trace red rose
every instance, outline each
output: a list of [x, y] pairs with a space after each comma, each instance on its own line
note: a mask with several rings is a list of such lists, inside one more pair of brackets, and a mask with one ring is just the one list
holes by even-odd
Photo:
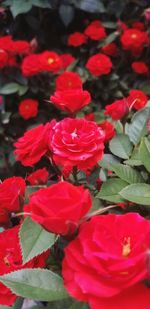
[[136, 21], [136, 23], [135, 21], [132, 25], [132, 28], [137, 29], [142, 31], [145, 30], [145, 26], [143, 22]]
[[[47, 258], [49, 253], [49, 251], [46, 252], [36, 257], [27, 263], [23, 265], [22, 262], [22, 255], [19, 243], [19, 239], [18, 234], [19, 230], [19, 226], [16, 226], [16, 227], [6, 230], [0, 233], [0, 249], [1, 247], [0, 254], [0, 275], [3, 275], [13, 271], [16, 271], [25, 268], [33, 268], [44, 267]], [[16, 295], [11, 292], [8, 288], [1, 283], [0, 284], [0, 304], [3, 305], [8, 305], [8, 306], [12, 305], [15, 301], [17, 297]]]
[[74, 89], [82, 89], [82, 81], [80, 77], [77, 73], [73, 72], [68, 72], [66, 71], [59, 75], [56, 79], [56, 91], [60, 91]]
[[22, 70], [22, 74], [25, 76], [31, 76], [37, 74], [41, 72], [41, 65], [39, 61], [39, 56], [36, 54], [31, 54], [33, 55], [26, 56], [23, 60], [21, 68]]
[[49, 146], [52, 152], [53, 158], [56, 164], [60, 165], [61, 167], [70, 169], [76, 165], [79, 169], [87, 171], [88, 169], [93, 168], [102, 157], [103, 154], [104, 144], [103, 144], [105, 136], [103, 131], [98, 127], [96, 123], [82, 119], [76, 119], [66, 118], [61, 121], [55, 124], [51, 131], [49, 142]]
[[41, 71], [48, 71], [54, 73], [58, 72], [62, 67], [62, 61], [60, 57], [56, 52], [50, 51], [44, 51], [43, 53], [39, 54], [39, 60], [41, 67]]
[[62, 61], [62, 65], [63, 69], [67, 69], [68, 66], [73, 63], [76, 59], [70, 54], [63, 54], [61, 55], [60, 56], [60, 57]]
[[91, 114], [86, 114], [85, 117], [86, 120], [91, 121], [95, 121], [95, 117], [94, 113], [89, 113]]
[[146, 32], [135, 29], [131, 28], [133, 29], [128, 29], [125, 31], [124, 32], [121, 37], [121, 41], [123, 48], [123, 49], [128, 50], [136, 54], [140, 54], [143, 49], [143, 48], [148, 42], [148, 36]]
[[115, 43], [111, 43], [107, 45], [106, 44], [103, 48], [102, 46], [101, 52], [102, 52], [107, 55], [109, 56], [113, 56], [114, 57], [118, 56], [119, 52], [119, 50], [116, 44]]
[[[89, 302], [92, 306], [93, 309], [97, 308], [101, 308], [101, 303], [111, 303], [111, 299], [116, 295], [115, 299], [117, 299], [118, 294], [135, 285], [141, 281], [149, 278], [148, 255], [150, 244], [150, 222], [136, 213], [127, 213], [129, 214], [121, 215], [112, 214], [97, 216], [93, 217], [90, 221], [82, 225], [78, 235], [65, 249], [65, 256], [62, 270], [65, 286], [70, 294], [75, 298], [79, 300]], [[99, 303], [99, 307], [93, 305], [96, 298], [96, 303]]]
[[8, 62], [8, 56], [7, 52], [1, 49], [0, 50], [0, 69], [5, 68], [3, 67], [7, 66]]
[[69, 34], [68, 41], [68, 45], [75, 47], [77, 47], [82, 45], [86, 43], [87, 42], [87, 38], [83, 33], [77, 32], [72, 33], [70, 36]]
[[90, 72], [92, 75], [97, 76], [105, 75], [109, 74], [112, 68], [112, 63], [109, 57], [105, 55], [101, 54], [95, 54], [89, 58], [87, 62], [86, 67]]
[[108, 121], [105, 121], [97, 125], [101, 128], [102, 128], [103, 132], [104, 130], [105, 136], [104, 143], [107, 142], [113, 138], [115, 134], [116, 134], [115, 129], [113, 125], [113, 124]]
[[38, 102], [37, 100], [29, 99], [24, 99], [26, 100], [22, 100], [19, 105], [19, 114], [26, 120], [27, 120], [31, 118], [36, 117], [38, 113]]
[[18, 55], [24, 54], [28, 54], [30, 50], [30, 44], [26, 41], [20, 40], [16, 40], [18, 41], [13, 41], [12, 53], [13, 52], [15, 54], [20, 54]]
[[132, 107], [137, 110], [139, 110], [145, 107], [147, 103], [148, 99], [148, 98], [143, 91], [134, 89], [132, 90], [131, 90], [127, 99], [129, 107], [131, 108]]
[[84, 32], [90, 39], [95, 40], [95, 41], [104, 39], [106, 37], [106, 33], [105, 28], [104, 28], [99, 20], [94, 20], [96, 21], [91, 22], [87, 27]]
[[62, 181], [47, 188], [42, 189], [34, 193], [30, 197], [29, 204], [25, 207], [25, 211], [31, 212], [31, 218], [35, 221], [43, 226], [47, 230], [54, 233], [59, 234], [66, 234], [74, 232], [78, 225], [80, 220], [90, 209], [92, 204], [90, 195], [88, 190], [86, 190], [81, 186], [77, 187], [67, 182]]
[[39, 169], [32, 173], [28, 175], [29, 176], [25, 179], [32, 185], [35, 185], [44, 184], [48, 181], [48, 177], [49, 175], [47, 170], [45, 169], [47, 168], [41, 168], [43, 169]]
[[58, 108], [64, 111], [68, 111], [66, 112], [72, 113], [76, 112], [86, 106], [91, 102], [91, 97], [89, 92], [81, 89], [70, 89], [72, 90], [56, 91], [50, 98], [51, 102]]
[[133, 71], [137, 73], [138, 74], [147, 74], [149, 72], [149, 68], [148, 67], [144, 62], [140, 61], [137, 61], [132, 63], [132, 67]]
[[129, 111], [128, 103], [127, 99], [120, 99], [122, 100], [118, 100], [113, 103], [109, 105], [106, 105], [105, 108], [105, 115], [110, 115], [113, 120], [119, 120], [123, 118]]
[[39, 161], [43, 155], [45, 155], [48, 149], [48, 136], [51, 125], [52, 124], [48, 123], [44, 125], [40, 125], [34, 128], [29, 130], [20, 138], [18, 140], [14, 145], [16, 148], [15, 152], [14, 152], [17, 156], [16, 160], [21, 161], [22, 165], [27, 166], [31, 166]]
[[9, 35], [5, 35], [7, 36], [0, 37], [0, 49], [4, 50], [8, 52], [12, 52], [13, 46], [13, 41], [11, 36]]

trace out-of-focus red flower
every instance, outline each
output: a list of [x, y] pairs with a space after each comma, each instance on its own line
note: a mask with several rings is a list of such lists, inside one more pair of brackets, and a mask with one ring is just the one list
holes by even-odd
[[62, 61], [60, 57], [56, 52], [50, 51], [44, 51], [43, 53], [39, 54], [39, 59], [41, 67], [41, 71], [48, 71], [54, 73], [58, 72], [62, 67]]
[[148, 67], [144, 62], [140, 61], [136, 61], [132, 63], [132, 67], [133, 71], [137, 73], [138, 74], [147, 74], [149, 72], [149, 68]]
[[144, 16], [146, 20], [150, 21], [150, 7], [148, 8], [144, 11]]
[[95, 117], [94, 113], [89, 113], [91, 114], [86, 114], [85, 117], [86, 120], [91, 121], [95, 121]]
[[4, 50], [8, 52], [12, 52], [13, 46], [13, 41], [11, 36], [9, 35], [4, 36], [0, 37], [0, 49]]
[[42, 189], [34, 193], [30, 197], [29, 204], [25, 207], [25, 211], [31, 213], [31, 218], [35, 221], [43, 226], [47, 230], [54, 233], [61, 234], [69, 234], [75, 231], [78, 226], [80, 220], [88, 211], [92, 205], [91, 198], [88, 190], [86, 190], [81, 186], [75, 186], [67, 182], [63, 181], [53, 185], [47, 188]]
[[0, 69], [5, 68], [3, 67], [7, 66], [8, 62], [8, 53], [5, 51], [1, 49], [0, 50]]
[[[29, 268], [36, 268], [41, 267], [42, 269], [45, 265], [49, 254], [49, 250], [36, 257], [27, 263], [23, 265], [22, 260], [22, 256], [21, 249], [19, 243], [19, 235], [18, 237], [19, 230], [19, 226], [17, 226], [10, 229], [4, 231], [0, 233], [0, 249], [1, 247], [0, 254], [0, 275], [2, 275], [15, 271], [22, 269]], [[1, 283], [0, 284], [0, 304], [3, 305], [11, 306], [15, 301], [17, 297], [17, 296], [10, 291], [11, 290]]]
[[106, 142], [107, 142], [112, 139], [115, 135], [116, 134], [115, 129], [112, 123], [108, 121], [105, 121], [97, 125], [101, 128], [102, 128], [105, 134], [104, 144]]
[[105, 55], [101, 54], [96, 54], [92, 56], [88, 59], [88, 60], [86, 64], [86, 68], [89, 70], [92, 75], [97, 76], [105, 75], [109, 74], [112, 68], [112, 63], [109, 57]]
[[28, 120], [28, 119], [36, 117], [38, 113], [38, 101], [33, 99], [24, 99], [26, 100], [22, 100], [19, 105], [19, 113], [22, 117], [23, 118], [26, 120]]
[[13, 47], [11, 52], [15, 54], [21, 55], [24, 54], [28, 54], [30, 50], [30, 46], [29, 42], [25, 41], [17, 40], [18, 41], [13, 41]]
[[136, 21], [136, 23], [135, 21], [132, 25], [132, 28], [137, 29], [141, 31], [145, 30], [145, 26], [143, 22]]
[[60, 167], [67, 168], [71, 170], [74, 166], [81, 170], [86, 171], [93, 168], [102, 157], [103, 153], [104, 145], [104, 141], [105, 135], [102, 129], [98, 127], [95, 122], [88, 121], [84, 119], [77, 119], [65, 118], [53, 126], [49, 139], [49, 146], [52, 153], [53, 159]]
[[128, 29], [128, 27], [125, 23], [120, 20], [118, 20], [117, 24], [118, 26], [118, 30], [119, 32], [123, 32]]
[[41, 64], [39, 60], [39, 58], [38, 54], [33, 54], [26, 56], [23, 60], [21, 67], [22, 70], [22, 74], [25, 76], [32, 76], [41, 72], [42, 71]]
[[41, 168], [43, 169], [39, 169], [32, 173], [28, 175], [29, 176], [25, 179], [32, 185], [36, 185], [45, 184], [48, 180], [48, 176], [49, 176], [48, 172], [46, 168]]
[[80, 77], [77, 73], [73, 72], [64, 72], [57, 77], [55, 83], [56, 81], [56, 91], [60, 91], [74, 89], [82, 89], [82, 81]]
[[135, 29], [131, 28], [133, 29], [128, 29], [125, 31], [124, 32], [121, 37], [121, 41], [123, 49], [128, 50], [135, 54], [140, 54], [142, 51], [144, 47], [148, 42], [148, 36], [146, 32]]
[[18, 140], [14, 145], [16, 149], [14, 153], [17, 155], [16, 160], [21, 162], [23, 166], [32, 166], [40, 160], [42, 156], [44, 156], [48, 150], [48, 138], [50, 129], [52, 124], [51, 123], [47, 123], [44, 125], [40, 125], [36, 127], [25, 132], [25, 134], [21, 137]]
[[69, 65], [73, 63], [76, 59], [70, 54], [62, 54], [61, 56], [60, 54], [61, 61], [62, 59], [62, 65], [63, 69], [65, 69], [66, 70]]
[[[111, 214], [96, 216], [89, 221], [83, 224], [80, 229], [79, 234], [65, 249], [65, 256], [62, 267], [62, 273], [65, 286], [70, 294], [72, 296], [78, 300], [87, 302], [91, 304], [93, 309], [107, 308], [111, 308], [111, 306], [101, 307], [101, 303], [111, 305], [113, 298], [117, 300], [117, 296], [121, 295], [121, 293], [126, 293], [126, 289], [133, 288], [142, 281], [149, 278], [149, 272], [148, 261], [149, 255], [148, 251], [150, 246], [150, 222], [136, 213], [126, 213], [128, 214], [122, 215]], [[115, 301], [113, 308], [123, 308], [118, 306], [117, 307]], [[94, 303], [95, 297], [98, 305], [94, 306]], [[135, 303], [132, 297], [132, 304], [136, 303], [136, 296], [135, 299]], [[136, 308], [136, 306], [132, 306], [128, 308]], [[125, 303], [127, 304], [129, 300], [127, 296], [128, 301]], [[137, 308], [143, 308], [142, 306]]]
[[116, 44], [116, 43], [113, 42], [109, 44], [105, 46], [104, 45], [101, 49], [101, 53], [102, 52], [107, 55], [110, 56], [114, 57], [118, 56], [119, 52], [119, 50]]
[[96, 41], [104, 39], [106, 37], [106, 33], [105, 28], [104, 28], [99, 20], [94, 20], [96, 21], [91, 22], [87, 27], [84, 32], [85, 34], [86, 35], [91, 39]]
[[139, 110], [145, 107], [147, 103], [148, 99], [148, 98], [144, 92], [140, 90], [134, 89], [129, 92], [129, 96], [127, 98], [128, 104], [130, 108], [132, 107], [137, 110]]
[[82, 45], [86, 43], [87, 42], [87, 38], [83, 33], [77, 32], [73, 32], [75, 33], [70, 34], [68, 38], [68, 45], [70, 46], [77, 47]]
[[91, 102], [91, 96], [89, 92], [81, 89], [70, 89], [72, 90], [57, 91], [50, 97], [50, 101], [58, 108], [64, 111], [66, 111], [70, 113], [72, 113], [76, 112], [86, 106]]
[[105, 115], [110, 115], [113, 120], [119, 120], [123, 118], [129, 111], [128, 102], [126, 98], [120, 100], [118, 100], [113, 103], [109, 105], [106, 105], [105, 108]]

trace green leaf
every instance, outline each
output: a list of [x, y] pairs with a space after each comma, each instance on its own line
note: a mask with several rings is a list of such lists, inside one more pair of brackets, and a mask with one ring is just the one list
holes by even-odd
[[119, 193], [122, 189], [128, 185], [128, 183], [123, 180], [116, 178], [112, 178], [114, 179], [109, 179], [104, 183], [103, 184], [100, 191], [97, 195], [96, 198], [101, 198], [99, 199], [105, 200], [116, 203], [124, 202], [124, 200], [119, 194]]
[[145, 167], [148, 171], [149, 173], [150, 171], [150, 143], [147, 138], [143, 138], [141, 142], [139, 152], [140, 150], [140, 159]]
[[13, 309], [21, 309], [24, 301], [24, 299], [20, 297], [18, 297], [13, 306]]
[[17, 271], [6, 274], [7, 275], [0, 276], [0, 282], [1, 282], [9, 288], [14, 293], [19, 296], [21, 296], [25, 298], [30, 298], [34, 300], [47, 301], [51, 301], [63, 299], [68, 297], [68, 295], [63, 285], [63, 281], [61, 277], [54, 273], [48, 270], [40, 269], [31, 269], [25, 268], [27, 269], [22, 269]]
[[129, 159], [129, 157], [132, 151], [132, 147], [133, 148], [128, 136], [123, 134], [119, 134], [116, 136], [110, 141], [109, 146], [110, 149], [113, 154], [121, 158], [125, 159]]
[[98, 161], [99, 166], [100, 166], [105, 169], [110, 170], [112, 170], [113, 165], [118, 163], [120, 162], [117, 158], [110, 154], [104, 154], [102, 158], [102, 160]]
[[117, 176], [124, 180], [125, 181], [131, 184], [133, 183], [137, 183], [144, 182], [143, 178], [140, 173], [131, 167], [126, 165], [121, 164], [117, 164], [113, 166], [113, 170]]
[[150, 107], [145, 107], [147, 108], [142, 109], [134, 114], [133, 118], [132, 116], [131, 124], [128, 124], [126, 127], [126, 133], [129, 137], [131, 142], [135, 145], [137, 145], [140, 141], [141, 137], [143, 137], [147, 132], [147, 122], [150, 117]]
[[45, 251], [53, 245], [55, 241], [55, 235], [51, 233], [48, 232], [42, 228], [42, 226], [34, 222], [29, 218], [31, 217], [27, 217], [21, 226], [19, 234], [20, 238], [20, 243], [22, 251], [23, 261], [23, 263], [25, 263], [31, 260], [31, 259]]
[[22, 1], [21, 5], [20, 6], [20, 1], [16, 0], [12, 0], [12, 2], [10, 8], [12, 14], [14, 18], [18, 15], [24, 13], [26, 13], [31, 10], [32, 6], [32, 2], [31, 0], [29, 1]]
[[18, 92], [19, 96], [20, 96], [24, 95], [27, 91], [28, 90], [28, 86], [24, 85], [18, 85]]
[[69, 306], [69, 309], [89, 309], [90, 307], [89, 308], [88, 304], [76, 302], [72, 304], [70, 308]]
[[102, 47], [107, 45], [111, 43], [119, 36], [119, 32], [117, 31], [115, 31], [113, 32], [106, 37], [106, 39], [105, 39], [101, 42], [100, 43], [98, 46], [98, 47]]
[[0, 309], [13, 309], [13, 307], [0, 305]]
[[120, 191], [119, 194], [125, 199], [134, 203], [140, 204], [143, 205], [150, 205], [150, 185], [146, 184], [139, 183], [141, 184], [133, 184], [128, 186]]
[[143, 165], [141, 161], [139, 160], [134, 159], [130, 159], [123, 162], [125, 163], [125, 164], [133, 166], [139, 166]]
[[61, 4], [59, 8], [59, 14], [61, 18], [61, 19], [65, 26], [68, 26], [70, 24], [74, 17], [74, 10], [73, 6], [65, 4]]
[[14, 82], [10, 83], [9, 83], [0, 88], [0, 94], [7, 95], [14, 93], [18, 91], [18, 84]]

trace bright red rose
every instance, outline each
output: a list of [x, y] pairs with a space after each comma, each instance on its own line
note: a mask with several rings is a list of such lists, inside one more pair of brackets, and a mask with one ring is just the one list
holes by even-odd
[[68, 66], [73, 63], [76, 59], [70, 54], [63, 54], [61, 55], [60, 56], [60, 57], [62, 61], [62, 65], [63, 69], [67, 69]]
[[8, 53], [5, 51], [1, 49], [0, 50], [0, 69], [5, 68], [3, 67], [7, 66], [8, 62]]
[[60, 91], [74, 89], [82, 89], [82, 81], [80, 77], [77, 73], [73, 72], [64, 72], [57, 77], [55, 83], [56, 81], [56, 91]]
[[[79, 234], [65, 249], [65, 256], [62, 267], [62, 272], [64, 280], [65, 286], [70, 294], [78, 300], [88, 302], [92, 305], [92, 309], [101, 308], [93, 305], [96, 298], [96, 303], [102, 304], [108, 301], [108, 304], [119, 295], [127, 289], [148, 278], [149, 278], [149, 269], [148, 265], [150, 242], [150, 222], [136, 213], [128, 213], [124, 215], [118, 215], [114, 214], [102, 215], [93, 217], [90, 221], [83, 224], [80, 229]], [[136, 308], [131, 306], [130, 308]], [[120, 307], [115, 307], [115, 309]]]
[[85, 190], [82, 186], [78, 187], [71, 184], [63, 181], [53, 185], [47, 188], [42, 189], [34, 193], [30, 197], [29, 204], [25, 207], [25, 211], [31, 213], [31, 218], [35, 221], [43, 226], [47, 230], [54, 233], [59, 234], [66, 234], [74, 232], [78, 226], [80, 219], [84, 217], [84, 216], [90, 209], [92, 204], [90, 195], [88, 190]]
[[13, 41], [12, 53], [21, 55], [24, 54], [28, 54], [30, 50], [30, 46], [29, 42], [21, 40], [16, 40], [18, 41]]
[[147, 74], [149, 72], [149, 68], [148, 67], [144, 62], [140, 61], [137, 61], [132, 63], [132, 67], [133, 71], [137, 73], [138, 74]]
[[41, 72], [41, 64], [39, 60], [39, 56], [36, 54], [32, 54], [30, 55], [25, 57], [23, 60], [21, 68], [22, 70], [22, 74], [25, 76], [32, 76]]
[[113, 138], [115, 134], [116, 134], [115, 129], [112, 123], [108, 121], [105, 121], [97, 125], [101, 128], [102, 128], [103, 132], [104, 130], [105, 136], [104, 143], [107, 142]]
[[143, 48], [148, 42], [148, 36], [146, 32], [135, 29], [131, 28], [133, 29], [128, 29], [123, 33], [121, 37], [121, 41], [123, 48], [123, 49], [128, 50], [134, 53], [135, 54], [140, 54], [143, 49]]
[[113, 103], [109, 105], [106, 105], [105, 108], [105, 115], [110, 115], [113, 120], [119, 120], [123, 118], [125, 116], [126, 116], [129, 111], [128, 102], [126, 98], [120, 100], [118, 100]]
[[13, 46], [13, 41], [11, 36], [9, 35], [5, 35], [7, 36], [0, 37], [0, 49], [4, 50], [8, 52], [12, 52]]
[[142, 31], [145, 30], [145, 26], [143, 22], [142, 22], [137, 21], [133, 23], [132, 26], [134, 29], [137, 29]]
[[89, 113], [91, 114], [86, 114], [85, 117], [86, 120], [91, 121], [95, 121], [95, 117], [94, 113]]
[[119, 50], [116, 44], [115, 43], [111, 43], [107, 45], [106, 45], [101, 48], [101, 52], [102, 52], [107, 55], [110, 56], [114, 57], [118, 56], [119, 52]]
[[71, 168], [75, 166], [80, 169], [86, 171], [89, 169], [93, 168], [102, 157], [103, 153], [104, 145], [104, 140], [105, 136], [103, 131], [98, 127], [96, 123], [82, 119], [76, 119], [66, 118], [61, 121], [55, 124], [51, 132], [49, 142], [49, 146], [52, 152], [53, 158], [56, 164], [57, 164], [64, 168]]
[[39, 169], [32, 173], [28, 175], [29, 176], [25, 179], [32, 185], [35, 185], [44, 184], [48, 181], [48, 177], [49, 175], [47, 170], [45, 169], [47, 168], [41, 168], [43, 169]]
[[29, 99], [24, 99], [26, 100], [22, 100], [19, 105], [19, 113], [22, 117], [23, 118], [26, 120], [28, 120], [28, 119], [36, 117], [38, 113], [38, 102], [37, 100]]
[[52, 124], [48, 123], [44, 125], [43, 124], [36, 127], [27, 131], [23, 136], [19, 138], [17, 142], [13, 145], [16, 147], [15, 153], [17, 157], [16, 160], [21, 162], [23, 166], [31, 166], [36, 163], [41, 159], [41, 157], [45, 155], [48, 149], [48, 137], [51, 125]]
[[43, 53], [39, 54], [39, 59], [41, 66], [41, 71], [48, 71], [54, 73], [58, 72], [62, 67], [62, 61], [60, 57], [56, 52], [50, 51], [44, 51]]
[[92, 75], [97, 76], [105, 75], [109, 74], [112, 68], [112, 63], [109, 57], [105, 55], [101, 54], [96, 54], [92, 56], [88, 59], [88, 60], [86, 64], [86, 68], [89, 70]]
[[87, 38], [83, 33], [77, 32], [73, 32], [75, 33], [70, 34], [68, 38], [68, 45], [75, 47], [81, 46], [82, 45], [86, 43], [87, 42]]
[[20, 206], [21, 200], [24, 196], [25, 192], [25, 182], [23, 178], [21, 177], [15, 177], [15, 176], [4, 180], [0, 185], [0, 223], [3, 223], [4, 219], [8, 219], [8, 215], [12, 212], [16, 212], [20, 210]]
[[95, 40], [95, 41], [104, 39], [106, 37], [106, 33], [105, 28], [104, 28], [99, 20], [94, 20], [96, 21], [91, 22], [87, 27], [84, 32], [90, 39]]
[[[22, 255], [19, 243], [19, 239], [18, 235], [19, 231], [19, 226], [16, 226], [16, 227], [6, 230], [0, 233], [0, 249], [1, 247], [0, 254], [0, 275], [3, 275], [13, 271], [15, 271], [26, 268], [34, 268], [43, 267], [45, 266], [47, 257], [48, 257], [49, 251], [46, 252], [36, 257], [27, 263], [23, 265], [22, 262]], [[11, 292], [8, 288], [1, 283], [0, 284], [0, 304], [9, 306], [13, 304], [16, 300], [17, 296]]]
[[129, 308], [134, 309], [147, 309], [150, 302], [150, 289], [143, 284], [139, 283], [141, 284], [136, 284], [136, 285], [125, 290], [119, 294], [115, 296], [107, 298], [92, 298], [90, 302], [91, 309], [120, 309], [118, 308], [125, 309]]
[[81, 89], [70, 89], [72, 90], [56, 91], [50, 98], [51, 102], [58, 108], [64, 111], [66, 111], [70, 113], [72, 113], [76, 112], [86, 106], [91, 102], [91, 96], [89, 92]]
[[132, 107], [137, 110], [139, 110], [145, 107], [147, 103], [148, 99], [148, 98], [143, 91], [135, 89], [134, 89], [132, 90], [131, 90], [128, 97], [127, 98], [128, 104], [130, 108]]

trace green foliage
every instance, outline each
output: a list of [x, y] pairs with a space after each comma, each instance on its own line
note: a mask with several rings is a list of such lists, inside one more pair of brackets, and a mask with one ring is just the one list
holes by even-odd
[[0, 89], [0, 94], [3, 95], [8, 95], [18, 92], [18, 93], [20, 96], [24, 95], [27, 91], [28, 90], [28, 86], [17, 84], [19, 83], [12, 82], [7, 84], [6, 84], [2, 87]]
[[51, 8], [50, 1], [46, 0], [23, 0], [20, 4], [20, 0], [8, 0], [4, 1], [4, 3], [5, 5], [10, 7], [11, 12], [14, 18], [17, 16], [17, 15], [26, 13], [32, 9], [32, 6], [37, 6], [43, 8]]
[[119, 193], [123, 198], [131, 202], [132, 202], [143, 205], [150, 205], [150, 185], [140, 183], [142, 184], [132, 184], [122, 189]]
[[3, 276], [0, 276], [0, 281], [5, 285], [10, 288], [12, 292], [19, 296], [30, 298], [34, 300], [47, 301], [51, 301], [64, 299], [68, 297], [68, 295], [63, 285], [63, 282], [61, 278], [56, 274], [48, 270], [40, 269], [26, 269], [28, 268], [13, 272], [12, 272]]
[[144, 182], [144, 180], [140, 173], [141, 172], [139, 172], [131, 167], [126, 165], [121, 164], [117, 164], [113, 166], [113, 170], [118, 177], [120, 177], [120, 178], [128, 183], [132, 184], [133, 183], [137, 183]]
[[120, 158], [127, 159], [129, 159], [129, 157], [132, 151], [132, 147], [133, 148], [128, 136], [123, 134], [119, 134], [116, 136], [110, 141], [109, 146], [110, 149], [112, 153]]
[[101, 167], [108, 170], [112, 170], [113, 169], [113, 165], [118, 163], [120, 162], [119, 159], [118, 159], [114, 156], [111, 154], [104, 154], [102, 158], [98, 163]]
[[23, 259], [23, 263], [25, 263], [29, 261], [36, 256], [40, 254], [48, 249], [54, 244], [55, 240], [55, 235], [48, 232], [42, 228], [42, 226], [34, 222], [29, 218], [31, 217], [27, 217], [21, 226], [19, 235], [20, 237], [20, 244], [21, 246]]
[[149, 141], [146, 137], [142, 139], [139, 150], [140, 152], [140, 159], [143, 164], [144, 165], [148, 172], [150, 172], [150, 143]]
[[100, 191], [97, 195], [96, 197], [101, 199], [104, 200], [111, 202], [116, 203], [124, 202], [124, 198], [121, 198], [123, 197], [119, 195], [119, 192], [129, 184], [125, 181], [117, 178], [112, 178], [114, 179], [109, 179], [104, 183], [103, 183]]

